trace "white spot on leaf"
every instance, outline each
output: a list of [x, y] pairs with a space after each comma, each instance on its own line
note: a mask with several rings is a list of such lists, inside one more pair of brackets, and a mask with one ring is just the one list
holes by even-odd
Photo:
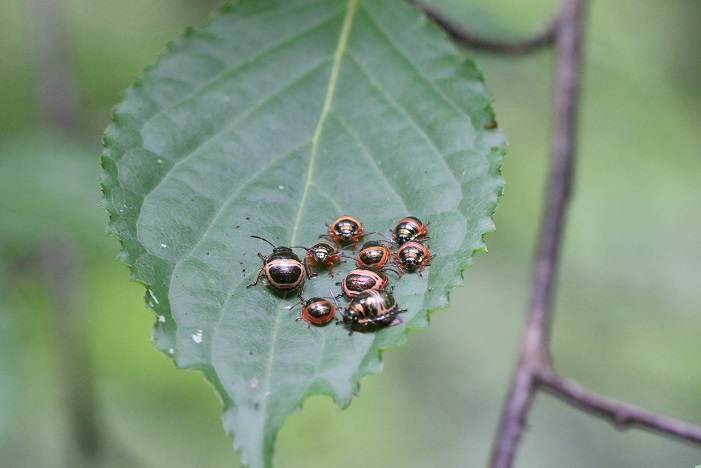
[[158, 318], [158, 322], [163, 323], [165, 323], [166, 319], [164, 315], [159, 315]]
[[[151, 298], [155, 304], [159, 304], [159, 302], [157, 298], [154, 294], [152, 290], [150, 289], [148, 289], [148, 292]], [[159, 316], [159, 320], [160, 322], [160, 318]], [[165, 321], [164, 319], [163, 321]]]

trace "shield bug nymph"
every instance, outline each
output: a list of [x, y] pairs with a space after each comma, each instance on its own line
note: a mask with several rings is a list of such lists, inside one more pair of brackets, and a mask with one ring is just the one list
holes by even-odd
[[350, 301], [343, 314], [342, 322], [350, 328], [349, 336], [356, 330], [364, 330], [378, 326], [386, 326], [390, 325], [398, 318], [398, 314], [407, 310], [399, 310], [398, 306], [391, 292], [381, 289], [379, 290], [368, 290], [359, 294]]
[[433, 256], [432, 256], [427, 247], [420, 243], [415, 241], [409, 241], [411, 242], [404, 243], [398, 250], [396, 254], [396, 263], [399, 269], [404, 273], [404, 270], [417, 271], [421, 277], [424, 266], [429, 266], [429, 262]]
[[324, 264], [329, 265], [329, 275], [333, 277], [332, 273], [335, 262], [340, 260], [340, 252], [335, 246], [328, 242], [320, 241], [309, 247], [298, 247], [303, 248], [308, 252], [303, 262], [307, 273], [307, 277], [313, 276], [312, 267], [313, 264]]
[[400, 246], [405, 243], [411, 241], [422, 241], [428, 239], [427, 234], [428, 233], [427, 229], [428, 223], [424, 224], [417, 217], [406, 217], [398, 222], [392, 232], [393, 241]]
[[368, 241], [363, 244], [357, 256], [356, 261], [356, 266], [371, 266], [379, 268], [383, 267], [391, 257], [391, 252], [388, 247], [377, 241]]
[[281, 291], [290, 291], [302, 287], [304, 282], [304, 268], [302, 263], [298, 256], [294, 253], [290, 247], [276, 246], [269, 241], [259, 236], [250, 236], [265, 241], [273, 247], [272, 253], [266, 256], [259, 253], [257, 254], [263, 261], [263, 267], [259, 270], [254, 283], [248, 285], [247, 287], [256, 286], [260, 278], [264, 276], [269, 285], [276, 290]]
[[302, 301], [289, 308], [291, 309], [302, 303], [302, 311], [296, 320], [302, 320], [307, 322], [308, 326], [314, 325], [319, 326], [325, 325], [335, 318], [336, 306], [325, 298], [319, 297], [313, 297], [305, 302]]
[[327, 225], [328, 229], [327, 234], [320, 235], [320, 237], [326, 237], [332, 239], [338, 246], [342, 242], [352, 244], [353, 249], [359, 243], [360, 238], [368, 234], [364, 232], [362, 224], [356, 219], [350, 216], [341, 216], [333, 222], [331, 226]]
[[342, 292], [345, 297], [351, 299], [366, 290], [373, 289], [384, 289], [388, 283], [388, 279], [381, 269], [370, 266], [361, 266], [349, 272], [340, 284], [342, 288]]

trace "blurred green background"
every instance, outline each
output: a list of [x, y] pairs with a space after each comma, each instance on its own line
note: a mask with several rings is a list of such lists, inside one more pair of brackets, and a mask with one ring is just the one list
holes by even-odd
[[[106, 216], [98, 207], [100, 136], [121, 93], [184, 27], [201, 25], [220, 1], [172, 0], [26, 0], [0, 0], [0, 281], [0, 467], [77, 467], [74, 416], [79, 408], [90, 414], [77, 419], [101, 448], [96, 465], [146, 467], [235, 466], [237, 458], [220, 424], [221, 403], [198, 372], [176, 371], [170, 359], [157, 352], [148, 338], [154, 317], [144, 305], [142, 286], [128, 282], [128, 269], [116, 261], [118, 242], [103, 236]], [[556, 367], [594, 391], [701, 424], [701, 78], [701, 2], [692, 0], [592, 2], [588, 17], [576, 188], [566, 232], [553, 336]], [[519, 58], [472, 54], [487, 78], [501, 125], [511, 141], [503, 172], [508, 184], [495, 217], [497, 232], [487, 237], [490, 253], [478, 255], [474, 266], [465, 273], [465, 286], [453, 292], [451, 309], [434, 314], [430, 330], [413, 333], [405, 346], [385, 353], [385, 371], [363, 381], [361, 394], [346, 411], [337, 410], [327, 397], [310, 398], [302, 412], [290, 417], [280, 434], [276, 459], [279, 467], [480, 467], [486, 463], [514, 360], [528, 292], [530, 268], [547, 168], [552, 58], [550, 51]], [[544, 394], [538, 394], [516, 467], [690, 467], [701, 463], [701, 449], [634, 430], [621, 432]], [[490, 37], [520, 37], [538, 30], [554, 10], [555, 0], [433, 0], [457, 20]], [[52, 107], [45, 104], [58, 95], [65, 99]]]

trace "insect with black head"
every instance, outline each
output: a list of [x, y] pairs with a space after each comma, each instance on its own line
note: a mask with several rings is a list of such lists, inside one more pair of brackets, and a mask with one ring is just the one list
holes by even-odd
[[368, 241], [363, 244], [356, 258], [356, 266], [370, 266], [378, 268], [382, 268], [391, 258], [391, 252], [388, 247], [377, 241]]
[[268, 240], [261, 237], [252, 235], [251, 237], [265, 241], [273, 247], [273, 252], [266, 256], [259, 253], [257, 254], [263, 261], [263, 266], [257, 273], [255, 282], [247, 286], [246, 288], [256, 286], [261, 277], [265, 277], [266, 281], [273, 289], [283, 292], [298, 289], [298, 295], [301, 299], [301, 291], [305, 279], [303, 263], [290, 247], [280, 246], [276, 246]]
[[388, 279], [384, 272], [389, 269], [399, 275], [400, 273], [392, 269], [386, 267], [381, 269], [371, 266], [362, 266], [350, 271], [339, 284], [342, 289], [342, 293], [346, 298], [351, 299], [364, 291], [371, 289], [377, 290], [380, 289], [385, 289], [388, 283]]
[[397, 223], [392, 231], [392, 240], [399, 246], [407, 242], [414, 241], [422, 241], [428, 239], [427, 233], [428, 233], [427, 227], [428, 223], [424, 223], [415, 217], [411, 216], [404, 218]]
[[324, 297], [314, 297], [306, 301], [302, 300], [289, 308], [292, 309], [298, 305], [302, 305], [302, 310], [296, 320], [302, 320], [307, 322], [309, 328], [312, 324], [318, 326], [322, 326], [328, 323], [334, 319], [336, 310], [338, 305], [334, 296], [333, 299], [334, 303], [332, 303]]
[[396, 253], [395, 258], [395, 262], [398, 268], [404, 273], [405, 270], [412, 271], [417, 271], [421, 277], [424, 266], [430, 266], [429, 262], [435, 255], [432, 256], [427, 247], [420, 243], [415, 241], [411, 241], [402, 244]]
[[307, 251], [307, 255], [303, 261], [308, 278], [313, 276], [312, 265], [321, 264], [329, 265], [329, 276], [333, 276], [332, 272], [336, 261], [340, 261], [341, 254], [336, 246], [328, 242], [320, 241], [308, 248], [306, 247], [296, 247], [305, 249]]
[[407, 310], [400, 310], [391, 292], [383, 289], [378, 290], [368, 290], [359, 294], [351, 300], [345, 309], [342, 316], [342, 322], [350, 328], [349, 336], [355, 331], [363, 331], [380, 326], [390, 326], [401, 321], [397, 315]]
[[341, 216], [334, 221], [331, 226], [327, 225], [328, 231], [327, 233], [319, 236], [320, 237], [326, 237], [330, 239], [340, 247], [341, 243], [347, 243], [352, 244], [352, 248], [355, 249], [361, 237], [362, 237], [371, 233], [365, 233], [362, 224], [357, 219], [350, 216]]

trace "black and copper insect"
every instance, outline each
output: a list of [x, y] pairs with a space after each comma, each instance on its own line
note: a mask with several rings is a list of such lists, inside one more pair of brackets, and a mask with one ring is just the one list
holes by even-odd
[[353, 249], [359, 243], [360, 238], [368, 234], [364, 232], [362, 224], [356, 219], [350, 216], [341, 216], [333, 222], [331, 226], [327, 225], [328, 229], [327, 234], [320, 235], [320, 237], [326, 237], [330, 239], [340, 247], [341, 243], [346, 243], [351, 244]]
[[396, 253], [395, 258], [397, 267], [404, 273], [405, 270], [418, 272], [420, 276], [425, 266], [429, 266], [429, 261], [431, 260], [432, 256], [427, 247], [420, 243], [415, 241], [410, 241], [401, 245], [401, 246]]
[[368, 290], [359, 294], [351, 300], [345, 309], [342, 316], [342, 322], [350, 328], [350, 335], [356, 330], [364, 330], [378, 326], [389, 326], [397, 319], [398, 314], [407, 310], [399, 310], [398, 306], [391, 292], [381, 289], [379, 290]]
[[341, 283], [336, 283], [341, 285], [343, 295], [347, 298], [352, 299], [362, 292], [371, 289], [384, 289], [388, 283], [388, 279], [381, 269], [370, 266], [361, 266], [349, 272], [342, 281]]
[[427, 234], [428, 233], [427, 229], [428, 223], [424, 224], [417, 217], [406, 217], [398, 222], [392, 232], [392, 238], [395, 243], [401, 246], [403, 244], [410, 241], [422, 241], [428, 239]]
[[302, 247], [308, 252], [303, 262], [307, 273], [307, 277], [313, 276], [312, 265], [319, 264], [329, 265], [329, 275], [333, 277], [332, 273], [335, 262], [340, 261], [340, 253], [337, 247], [330, 243], [323, 241], [319, 241], [308, 248]]
[[372, 266], [377, 268], [381, 268], [391, 259], [391, 252], [388, 247], [377, 241], [368, 241], [363, 244], [356, 258], [356, 266]]
[[301, 302], [292, 307], [292, 308], [302, 303], [302, 311], [296, 320], [304, 320], [309, 326], [313, 325], [320, 326], [327, 324], [335, 318], [336, 306], [331, 302], [325, 298], [319, 297], [313, 297], [305, 302]]
[[[259, 270], [254, 283], [248, 285], [247, 287], [256, 286], [260, 278], [264, 276], [269, 285], [276, 290], [281, 291], [290, 291], [302, 287], [304, 283], [304, 266], [298, 256], [294, 253], [290, 247], [276, 246], [269, 241], [259, 236], [250, 236], [265, 241], [273, 247], [272, 253], [266, 256], [259, 253], [257, 254], [263, 261], [263, 267]], [[298, 291], [298, 296], [302, 294]]]

